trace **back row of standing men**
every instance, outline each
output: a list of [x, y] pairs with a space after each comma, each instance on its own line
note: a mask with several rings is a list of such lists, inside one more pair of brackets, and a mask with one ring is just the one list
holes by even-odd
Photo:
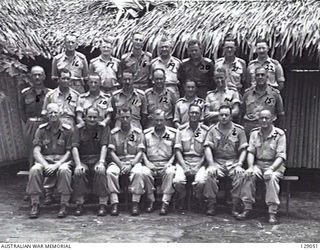
[[[60, 135], [54, 140], [55, 135], [51, 128], [54, 123], [52, 116], [57, 111], [52, 103], [57, 105], [64, 127], [74, 128], [77, 139], [70, 139], [71, 143], [70, 148], [81, 148], [80, 141], [89, 142], [91, 138], [90, 128], [90, 119], [97, 120], [102, 127], [115, 127], [108, 142], [104, 139], [102, 146], [108, 146], [111, 151], [111, 158], [115, 166], [109, 165], [109, 178], [107, 184], [100, 181], [100, 186], [107, 186], [112, 204], [117, 204], [118, 183], [115, 176], [128, 169], [137, 176], [142, 173], [152, 178], [146, 169], [159, 170], [163, 176], [163, 205], [161, 210], [163, 214], [167, 213], [167, 206], [171, 198], [173, 177], [181, 176], [181, 181], [175, 179], [177, 183], [184, 183], [186, 164], [178, 153], [177, 160], [182, 167], [173, 166], [175, 158], [172, 150], [182, 148], [182, 154], [191, 151], [190, 155], [185, 155], [196, 170], [203, 163], [204, 151], [200, 152], [196, 145], [204, 146], [204, 141], [208, 128], [204, 125], [197, 125], [188, 135], [188, 123], [192, 124], [190, 113], [200, 113], [199, 120], [203, 120], [206, 125], [214, 125], [223, 120], [225, 110], [221, 109], [221, 104], [226, 102], [231, 107], [229, 117], [238, 118], [241, 109], [244, 115], [244, 125], [248, 136], [252, 128], [259, 126], [258, 122], [262, 115], [270, 122], [283, 115], [283, 107], [281, 95], [277, 88], [282, 89], [284, 80], [281, 64], [267, 56], [268, 48], [266, 41], [257, 41], [258, 58], [250, 62], [247, 70], [245, 61], [234, 56], [236, 45], [234, 40], [225, 40], [224, 45], [224, 58], [219, 58], [215, 64], [209, 59], [202, 57], [201, 46], [197, 40], [191, 40], [188, 44], [189, 58], [182, 61], [171, 56], [171, 42], [165, 39], [161, 40], [159, 46], [160, 56], [152, 60], [151, 54], [143, 51], [143, 35], [136, 32], [133, 36], [133, 49], [119, 60], [111, 56], [113, 45], [112, 40], [103, 40], [100, 47], [101, 55], [91, 61], [88, 68], [85, 56], [76, 51], [76, 37], [68, 34], [65, 39], [65, 51], [54, 58], [52, 68], [52, 79], [58, 79], [59, 87], [50, 91], [43, 87], [44, 73], [42, 67], [33, 67], [31, 72], [34, 85], [22, 91], [21, 103], [30, 147], [33, 135], [39, 124], [43, 123], [43, 115], [47, 115], [49, 122], [40, 126], [33, 141], [37, 154], [33, 153], [37, 163], [31, 172], [28, 189], [33, 204], [39, 204], [38, 197], [41, 188], [39, 174], [43, 166], [54, 164], [53, 169], [57, 170], [56, 162], [66, 162], [67, 156], [56, 151], [60, 144], [67, 143], [66, 139], [61, 139]], [[216, 134], [211, 138], [211, 150], [219, 146], [220, 139], [227, 144], [223, 146], [234, 151], [220, 165], [235, 168], [237, 164], [242, 165], [245, 157], [237, 151], [246, 147], [246, 137], [241, 127], [232, 123], [227, 124], [232, 127], [231, 133], [222, 137]], [[151, 193], [152, 181], [148, 190], [141, 191], [138, 180], [132, 177], [132, 188], [134, 206], [132, 213], [136, 215], [140, 192]], [[63, 205], [70, 197], [71, 186], [58, 180], [58, 190], [60, 185], [60, 193], [64, 194], [61, 200]], [[216, 184], [211, 183], [209, 190], [208, 214], [213, 214], [215, 198]], [[97, 173], [102, 173], [106, 155], [101, 150], [100, 159], [88, 160], [86, 166], [98, 161]], [[284, 132], [270, 126], [270, 138], [283, 140]], [[101, 142], [109, 132], [103, 130], [93, 132], [93, 137]], [[278, 203], [276, 188], [271, 195], [273, 200], [271, 214], [275, 213]], [[185, 137], [179, 138], [185, 143], [177, 142], [176, 130], [171, 126], [187, 131]], [[76, 167], [75, 175], [81, 176], [81, 161], [77, 163], [77, 155], [72, 150]], [[135, 129], [124, 130], [127, 118]], [[165, 128], [160, 137], [154, 131], [157, 127]], [[216, 176], [205, 167], [203, 176]], [[103, 190], [100, 204], [105, 205], [106, 194]], [[39, 157], [39, 152], [47, 151], [49, 158]], [[208, 166], [214, 166], [209, 154], [206, 158]], [[30, 216], [38, 215], [37, 206], [34, 206]], [[149, 128], [139, 140], [141, 128]], [[83, 205], [83, 195], [86, 191], [82, 191], [78, 203]], [[66, 215], [66, 206], [62, 206], [60, 216]], [[243, 85], [251, 87], [241, 96]], [[84, 80], [86, 80], [90, 91], [83, 93], [85, 89]], [[265, 158], [272, 158], [278, 150], [273, 147], [273, 153]], [[48, 179], [45, 185], [49, 190], [52, 185]], [[151, 204], [148, 208], [152, 210], [154, 199], [150, 198]], [[117, 206], [113, 206], [113, 214], [117, 214]], [[285, 153], [281, 153], [279, 157], [285, 160]], [[184, 93], [184, 97], [179, 99], [179, 92]], [[84, 149], [84, 155], [93, 155]], [[51, 159], [53, 155], [61, 155], [56, 159]], [[137, 164], [143, 159], [144, 166]], [[274, 159], [260, 159], [269, 162]], [[85, 188], [85, 181], [79, 187]], [[81, 215], [81, 205], [77, 211]], [[102, 205], [100, 213], [105, 213]], [[212, 91], [215, 82], [217, 88]], [[198, 108], [190, 109], [195, 104]], [[200, 137], [202, 128], [205, 132]], [[276, 169], [283, 163], [279, 162]], [[217, 127], [217, 133], [221, 127]]]

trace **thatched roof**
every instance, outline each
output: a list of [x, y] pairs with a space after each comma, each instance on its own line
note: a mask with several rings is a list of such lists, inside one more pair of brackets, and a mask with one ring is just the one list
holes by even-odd
[[228, 1], [224, 0], [208, 1], [166, 1], [110, 0], [90, 1], [44, 0], [40, 1], [32, 0], [2, 0], [0, 4], [0, 46], [6, 49], [10, 53], [18, 53], [26, 56], [41, 54], [48, 58], [61, 51], [64, 33], [75, 32], [79, 35], [81, 46], [96, 46], [100, 37], [111, 33], [116, 36], [117, 46], [115, 53], [119, 55], [130, 48], [129, 38], [132, 31], [140, 30], [146, 34], [146, 48], [150, 51], [155, 48], [157, 42], [164, 33], [171, 36], [175, 44], [175, 51], [177, 55], [182, 56], [186, 48], [186, 42], [192, 36], [198, 37], [204, 45], [205, 53], [213, 58], [217, 57], [219, 45], [228, 33], [232, 35], [238, 40], [242, 52], [252, 55], [254, 51], [254, 43], [258, 37], [265, 37], [270, 41], [272, 55], [277, 51], [277, 59], [283, 59], [289, 52], [289, 55], [301, 56], [303, 49], [307, 49], [309, 53], [318, 53], [320, 49], [320, 10], [320, 1], [315, 0], [297, 1]]

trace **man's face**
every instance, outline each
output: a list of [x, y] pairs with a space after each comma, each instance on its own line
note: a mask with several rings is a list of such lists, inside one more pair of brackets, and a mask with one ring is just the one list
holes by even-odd
[[133, 75], [130, 73], [124, 72], [122, 78], [122, 83], [124, 88], [127, 88], [133, 86]]
[[143, 35], [141, 34], [135, 34], [133, 37], [133, 42], [132, 40], [133, 46], [133, 48], [136, 49], [142, 49], [143, 47], [143, 40], [144, 42]]
[[65, 49], [68, 51], [75, 51], [75, 50], [77, 47], [77, 38], [75, 36], [71, 35], [67, 35], [65, 38]]
[[262, 86], [266, 84], [267, 84], [267, 73], [265, 69], [261, 68], [261, 69], [256, 70], [255, 75], [256, 84], [260, 86]]
[[99, 116], [97, 111], [93, 110], [91, 110], [89, 109], [85, 118], [85, 120], [87, 124], [87, 125], [92, 126], [94, 126], [98, 124], [98, 122]]
[[196, 95], [196, 83], [192, 81], [187, 81], [185, 84], [185, 95], [189, 97], [192, 97]]
[[129, 126], [131, 122], [131, 115], [130, 111], [125, 112], [121, 111], [120, 110], [119, 119], [120, 121], [122, 126]]
[[195, 59], [199, 59], [201, 56], [201, 50], [198, 44], [193, 45], [189, 46], [187, 50], [188, 50], [188, 55], [189, 53], [190, 58]]
[[235, 42], [230, 41], [226, 41], [224, 44], [223, 49], [224, 55], [227, 56], [234, 56], [236, 51], [236, 49]]
[[71, 78], [71, 75], [68, 73], [62, 72], [59, 79], [59, 85], [62, 87], [69, 87], [70, 82]]
[[192, 122], [199, 122], [201, 118], [201, 108], [197, 106], [192, 106], [189, 110], [189, 121]]
[[225, 73], [222, 73], [218, 72], [220, 73], [215, 73], [214, 78], [214, 80], [218, 87], [225, 87], [226, 85], [226, 78], [224, 74]]
[[263, 57], [267, 55], [268, 51], [268, 46], [266, 42], [259, 42], [261, 43], [257, 43], [256, 50], [258, 57], [262, 57], [261, 56]]
[[155, 87], [159, 88], [163, 88], [165, 84], [165, 76], [163, 72], [159, 70], [158, 70], [153, 73], [153, 80]]
[[100, 51], [102, 55], [106, 56], [110, 56], [112, 52], [113, 48], [112, 44], [107, 42], [105, 42], [103, 41], [100, 46], [99, 49], [100, 47]]
[[259, 117], [259, 122], [261, 127], [264, 128], [269, 128], [272, 124], [273, 120], [273, 116], [271, 112], [268, 110], [264, 110], [260, 112]]
[[231, 110], [227, 108], [222, 108], [221, 110], [220, 108], [218, 119], [219, 117], [219, 122], [224, 125], [229, 123], [232, 119], [232, 117]]
[[101, 81], [99, 77], [97, 76], [89, 76], [88, 85], [91, 92], [95, 92], [99, 90], [101, 85]]
[[171, 52], [171, 45], [169, 41], [165, 41], [167, 42], [162, 42], [160, 43], [159, 52], [161, 56], [169, 56]]
[[51, 122], [56, 122], [59, 120], [61, 113], [60, 115], [60, 110], [58, 105], [56, 104], [49, 104], [47, 107], [47, 117], [50, 123]]
[[33, 67], [31, 71], [31, 75], [32, 81], [34, 85], [39, 85], [43, 84], [43, 82], [45, 79], [45, 75], [43, 69], [39, 67]]
[[155, 128], [160, 129], [164, 128], [165, 126], [165, 119], [164, 114], [160, 114], [162, 115], [154, 115], [154, 124]]

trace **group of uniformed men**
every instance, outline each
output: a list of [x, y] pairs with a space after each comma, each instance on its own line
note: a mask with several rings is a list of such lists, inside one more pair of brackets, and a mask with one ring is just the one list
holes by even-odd
[[[52, 194], [55, 187], [61, 197], [58, 218], [67, 216], [70, 199], [76, 202], [75, 215], [82, 216], [87, 195], [94, 194], [99, 198], [98, 216], [107, 215], [107, 204], [111, 202], [111, 215], [115, 216], [119, 214], [118, 208], [120, 188], [119, 177], [123, 175], [129, 178], [129, 190], [132, 195], [131, 215], [140, 215], [140, 198], [145, 195], [148, 202], [145, 211], [151, 213], [154, 209], [155, 176], [161, 178], [162, 203], [159, 215], [167, 215], [173, 196], [182, 209], [185, 197], [187, 177], [193, 177], [192, 188], [196, 202], [205, 201], [207, 215], [214, 215], [220, 179], [226, 177], [231, 179], [232, 214], [237, 220], [250, 217], [255, 200], [256, 180], [264, 180], [266, 187], [265, 201], [268, 207], [269, 223], [277, 223], [276, 216], [279, 204], [279, 182], [285, 171], [284, 162], [286, 158], [286, 138], [284, 132], [272, 124], [276, 119], [280, 120], [284, 113], [282, 99], [279, 91], [284, 85], [283, 71], [279, 62], [268, 57], [268, 43], [259, 39], [256, 44], [258, 58], [250, 62], [247, 69], [245, 61], [235, 56], [236, 42], [232, 39], [225, 39], [223, 46], [224, 56], [215, 62], [202, 56], [201, 45], [198, 40], [190, 40], [187, 48], [190, 57], [182, 61], [172, 56], [172, 45], [169, 39], [162, 38], [158, 47], [160, 56], [153, 59], [150, 53], [143, 51], [144, 35], [136, 31], [132, 38], [132, 51], [123, 55], [120, 60], [111, 56], [114, 44], [110, 38], [102, 40], [100, 46], [101, 55], [91, 60], [89, 66], [84, 55], [76, 51], [78, 38], [71, 34], [65, 35], [65, 52], [54, 57], [52, 64], [52, 79], [57, 80], [59, 86], [51, 91], [44, 87], [45, 71], [41, 66], [32, 66], [31, 75], [33, 85], [23, 90], [21, 97], [22, 116], [25, 123], [26, 142], [30, 153], [30, 167], [27, 189], [31, 202], [30, 218], [38, 218], [40, 210], [40, 197], [44, 192], [46, 205], [52, 202]], [[232, 121], [243, 121], [244, 128]]]

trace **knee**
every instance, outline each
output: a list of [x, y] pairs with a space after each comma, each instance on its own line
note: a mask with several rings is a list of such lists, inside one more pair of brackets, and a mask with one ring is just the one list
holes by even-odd
[[62, 173], [71, 173], [70, 167], [69, 164], [65, 163], [63, 164], [59, 167], [59, 172]]
[[29, 175], [32, 175], [37, 174], [42, 171], [42, 166], [40, 164], [36, 164], [34, 165], [33, 165], [29, 171]]
[[119, 167], [113, 164], [111, 166], [110, 164], [106, 171], [107, 176], [113, 176], [118, 177], [120, 173], [120, 171]]
[[103, 175], [103, 177], [106, 173], [106, 167], [103, 165], [98, 165], [100, 166], [95, 166], [94, 171], [95, 175]]
[[165, 174], [170, 176], [174, 176], [175, 174], [175, 168], [174, 167], [170, 167], [166, 169]]

